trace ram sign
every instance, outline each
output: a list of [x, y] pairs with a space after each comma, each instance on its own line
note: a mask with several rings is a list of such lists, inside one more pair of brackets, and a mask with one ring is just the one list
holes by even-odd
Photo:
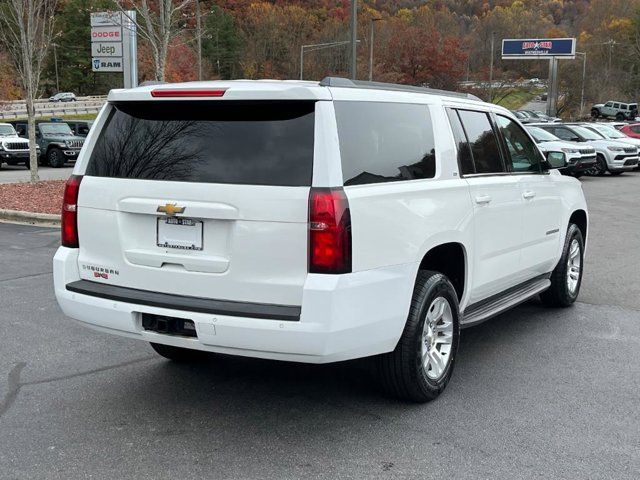
[[575, 58], [575, 54], [576, 42], [575, 38], [552, 38], [550, 39], [503, 39], [502, 44], [502, 58], [507, 59], [526, 59], [557, 58], [564, 58], [571, 59]]

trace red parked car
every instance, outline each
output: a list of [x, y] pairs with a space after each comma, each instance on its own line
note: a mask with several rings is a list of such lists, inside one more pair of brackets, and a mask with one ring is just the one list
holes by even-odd
[[626, 125], [620, 129], [620, 131], [630, 137], [635, 138], [640, 138], [640, 123], [636, 123], [634, 124], [630, 124]]

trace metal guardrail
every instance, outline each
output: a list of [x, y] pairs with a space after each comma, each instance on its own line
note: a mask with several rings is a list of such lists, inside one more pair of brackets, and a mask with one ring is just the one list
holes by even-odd
[[[78, 100], [74, 102], [49, 102], [48, 99], [39, 99], [35, 101], [36, 118], [51, 116], [78, 115], [98, 113], [106, 101], [106, 96], [92, 96], [88, 97], [78, 97]], [[5, 120], [23, 118], [27, 116], [26, 106], [24, 101], [19, 100], [4, 103], [6, 104], [0, 106], [0, 118]]]

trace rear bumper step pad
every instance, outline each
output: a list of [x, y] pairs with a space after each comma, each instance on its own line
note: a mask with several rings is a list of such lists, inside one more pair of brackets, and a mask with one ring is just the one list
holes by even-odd
[[254, 318], [258, 319], [288, 321], [300, 321], [301, 306], [276, 305], [211, 299], [155, 292], [103, 284], [86, 280], [79, 280], [66, 285], [67, 290], [75, 293], [128, 303], [178, 310], [218, 315]]

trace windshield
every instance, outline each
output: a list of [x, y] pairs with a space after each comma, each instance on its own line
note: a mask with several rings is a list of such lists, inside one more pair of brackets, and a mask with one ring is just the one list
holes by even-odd
[[600, 140], [604, 138], [603, 136], [593, 131], [588, 128], [580, 126], [571, 126], [572, 130], [578, 134], [586, 140]]
[[47, 123], [43, 124], [39, 124], [40, 131], [44, 134], [49, 135], [67, 135], [71, 136], [73, 134], [69, 126], [65, 123]]
[[527, 127], [527, 131], [531, 134], [536, 142], [539, 143], [561, 140], [559, 138], [547, 131], [541, 128], [537, 127]]
[[3, 136], [16, 135], [16, 133], [14, 129], [11, 125], [0, 125], [0, 136]]
[[615, 139], [626, 138], [628, 137], [611, 126], [599, 125], [591, 127], [596, 130], [600, 133], [604, 135], [605, 137]]

